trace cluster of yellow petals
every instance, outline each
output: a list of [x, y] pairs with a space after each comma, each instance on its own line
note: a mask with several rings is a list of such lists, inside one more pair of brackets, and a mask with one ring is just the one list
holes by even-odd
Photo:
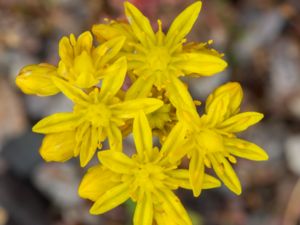
[[[64, 162], [73, 157], [79, 157], [81, 166], [85, 168], [98, 151], [99, 165], [91, 167], [83, 178], [79, 188], [79, 195], [94, 202], [90, 212], [94, 214], [101, 214], [108, 211], [130, 199], [137, 203], [133, 219], [134, 225], [192, 225], [191, 220], [183, 206], [173, 191], [179, 188], [191, 189], [195, 197], [199, 196], [202, 190], [221, 186], [221, 181], [205, 173], [206, 168], [212, 168], [219, 179], [232, 191], [237, 194], [241, 194], [241, 184], [231, 165], [237, 162], [236, 156], [252, 160], [267, 160], [268, 156], [259, 146], [237, 137], [237, 133], [245, 130], [260, 121], [263, 117], [262, 113], [252, 112], [240, 113], [240, 107], [243, 96], [241, 86], [235, 82], [225, 84], [217, 88], [207, 99], [203, 115], [199, 115], [195, 102], [189, 92], [187, 85], [179, 78], [185, 76], [211, 76], [226, 69], [227, 63], [222, 59], [223, 55], [210, 48], [208, 43], [186, 42], [186, 36], [190, 31], [198, 17], [202, 3], [198, 1], [185, 9], [172, 23], [167, 33], [162, 32], [162, 23], [158, 19], [158, 31], [154, 32], [148, 19], [132, 4], [125, 2], [125, 13], [128, 21], [109, 21], [103, 24], [94, 25], [91, 32], [84, 32], [77, 38], [72, 34], [68, 37], [63, 37], [59, 44], [60, 61], [56, 66], [45, 63], [26, 66], [22, 69], [16, 79], [16, 84], [24, 93], [45, 96], [54, 95], [61, 92], [73, 102], [73, 111], [50, 115], [40, 121], [33, 127], [33, 131], [45, 135], [40, 151], [41, 156], [47, 161]], [[132, 132], [137, 153], [129, 156], [123, 148], [123, 139]], [[183, 168], [182, 159], [187, 156], [189, 160], [189, 168]], [[153, 146], [153, 136], [159, 136], [160, 146]], [[104, 141], [108, 141], [109, 149], [100, 151]], [[94, 43], [93, 34], [98, 42]]]

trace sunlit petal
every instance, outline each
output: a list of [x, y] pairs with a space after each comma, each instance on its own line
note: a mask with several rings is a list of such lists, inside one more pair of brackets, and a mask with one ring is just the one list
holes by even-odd
[[57, 94], [60, 90], [55, 86], [52, 80], [53, 75], [54, 76], [58, 76], [56, 67], [49, 64], [44, 63], [42, 64], [25, 66], [20, 72], [16, 78], [16, 83], [19, 88], [26, 94], [32, 94], [42, 96], [46, 96], [53, 95]]
[[266, 152], [261, 148], [255, 144], [241, 139], [235, 138], [228, 138], [224, 139], [224, 144], [227, 150], [232, 154], [239, 157], [244, 158], [251, 160], [259, 161], [268, 160], [268, 156]]
[[110, 98], [116, 95], [116, 94], [120, 89], [123, 85], [127, 69], [126, 57], [121, 57], [114, 63], [106, 69], [104, 73], [105, 73], [104, 78], [102, 82], [100, 96], [101, 100], [105, 102]]
[[139, 196], [135, 210], [134, 217], [133, 221], [135, 225], [152, 225], [153, 217], [153, 203], [151, 194], [147, 192], [141, 192], [141, 193]]
[[130, 173], [130, 172], [136, 165], [132, 159], [131, 159], [125, 154], [124, 153], [110, 150], [106, 150], [104, 151], [100, 151], [98, 154], [99, 161], [106, 167], [115, 172], [116, 173], [122, 173], [120, 174], [126, 173]]
[[152, 112], [156, 110], [162, 106], [163, 102], [160, 100], [152, 98], [141, 98], [134, 100], [130, 100], [115, 104], [110, 106], [110, 108], [114, 114], [120, 116], [118, 117], [127, 119], [131, 118], [134, 118], [139, 111], [141, 110], [145, 113], [147, 114]]
[[188, 33], [189, 33], [197, 19], [201, 9], [202, 3], [199, 1], [197, 1], [193, 4], [192, 4], [177, 16], [170, 27], [166, 37], [166, 43], [171, 42], [172, 44], [176, 44], [184, 39]]
[[57, 113], [52, 115], [51, 115], [41, 120], [35, 125], [32, 127], [33, 132], [40, 133], [48, 134], [49, 133], [56, 133], [66, 131], [72, 131], [79, 125], [81, 116], [73, 113]]
[[134, 120], [133, 127], [133, 132], [134, 140], [136, 148], [138, 154], [142, 156], [143, 156], [145, 152], [149, 157], [151, 155], [152, 147], [152, 132], [148, 121], [146, 115], [141, 110], [137, 115]]
[[117, 185], [112, 188], [108, 190], [102, 195], [100, 197], [93, 205], [90, 211], [91, 214], [95, 215], [104, 213], [114, 208], [123, 203], [130, 197], [129, 194], [129, 184], [127, 183], [120, 183], [122, 184]]
[[51, 161], [60, 162], [64, 162], [68, 160], [74, 156], [75, 136], [75, 132], [73, 131], [68, 131], [66, 132], [48, 134], [44, 137], [40, 150], [40, 154], [44, 160], [49, 162]]

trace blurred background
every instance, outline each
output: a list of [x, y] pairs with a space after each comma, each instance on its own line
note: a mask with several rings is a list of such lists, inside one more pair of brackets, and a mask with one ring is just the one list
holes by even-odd
[[[266, 162], [253, 162], [239, 159], [236, 169], [243, 186], [242, 196], [236, 196], [224, 188], [206, 191], [196, 200], [190, 192], [180, 191], [178, 193], [196, 225], [300, 225], [300, 43], [300, 0], [203, 0], [203, 8], [199, 18], [188, 38], [189, 40], [205, 42], [209, 40], [214, 40], [212, 47], [225, 54], [229, 67], [221, 74], [208, 78], [186, 80], [195, 98], [203, 101], [212, 90], [226, 81], [239, 81], [244, 89], [243, 110], [253, 110], [265, 113], [265, 120], [242, 134], [243, 138], [253, 141], [264, 148], [270, 156], [270, 160]], [[103, 18], [124, 18], [122, 0], [0, 0], [0, 225], [131, 225], [132, 202], [127, 204], [101, 216], [91, 216], [88, 212], [91, 203], [80, 199], [77, 195], [77, 188], [84, 171], [79, 168], [76, 160], [64, 164], [54, 163], [44, 163], [38, 153], [42, 137], [31, 132], [32, 125], [43, 117], [52, 113], [71, 109], [72, 104], [61, 95], [44, 98], [23, 95], [15, 86], [14, 81], [19, 70], [25, 65], [43, 62], [58, 63], [58, 42], [61, 37], [73, 33], [77, 35], [82, 31], [90, 29], [92, 24], [103, 22]], [[178, 13], [194, 1], [190, 0], [134, 0], [133, 2], [148, 16], [155, 27], [157, 18], [162, 19], [165, 30]]]

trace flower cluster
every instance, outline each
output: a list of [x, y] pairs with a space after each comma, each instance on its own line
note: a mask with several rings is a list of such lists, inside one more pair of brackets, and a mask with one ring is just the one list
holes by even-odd
[[[74, 103], [72, 112], [56, 113], [41, 120], [33, 127], [33, 131], [45, 135], [40, 151], [41, 156], [47, 161], [63, 162], [73, 157], [79, 157], [81, 166], [86, 167], [97, 151], [99, 164], [90, 168], [80, 184], [79, 195], [94, 202], [90, 212], [94, 214], [102, 214], [130, 199], [137, 203], [133, 219], [134, 225], [164, 225], [168, 224], [187, 225], [192, 224], [190, 218], [173, 191], [179, 188], [191, 189], [195, 197], [199, 196], [202, 190], [221, 186], [220, 179], [233, 193], [241, 194], [241, 184], [231, 165], [237, 162], [236, 156], [252, 160], [267, 160], [268, 156], [259, 146], [237, 137], [236, 133], [243, 131], [263, 118], [262, 113], [252, 112], [239, 112], [243, 95], [241, 87], [237, 82], [231, 82], [218, 87], [207, 99], [203, 115], [199, 115], [197, 109], [199, 102], [194, 101], [181, 77], [186, 76], [210, 76], [224, 70], [227, 65], [223, 59], [223, 55], [210, 48], [208, 43], [187, 42], [186, 37], [194, 25], [201, 8], [201, 2], [197, 1], [185, 9], [172, 23], [167, 33], [162, 32], [162, 23], [158, 19], [158, 30], [154, 32], [148, 19], [133, 5], [127, 2], [124, 3], [127, 21], [111, 21], [93, 26], [92, 32], [84, 32], [77, 38], [72, 34], [68, 37], [63, 37], [59, 44], [59, 52], [60, 60], [57, 66], [45, 63], [27, 66], [22, 69], [16, 79], [16, 84], [24, 93], [45, 96], [54, 95], [61, 92]], [[132, 133], [136, 150], [134, 155], [126, 154], [127, 150], [123, 148], [122, 140]], [[207, 168], [212, 168], [219, 179], [215, 178], [205, 173]], [[160, 142], [159, 146], [153, 146], [153, 136], [157, 136]], [[101, 150], [104, 141], [109, 142], [109, 149]], [[182, 163], [185, 157], [190, 161], [188, 167]]]

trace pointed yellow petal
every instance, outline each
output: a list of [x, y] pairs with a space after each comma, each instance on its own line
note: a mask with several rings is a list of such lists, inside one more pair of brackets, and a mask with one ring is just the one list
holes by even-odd
[[175, 169], [177, 170], [172, 170], [165, 173], [169, 176], [168, 177], [167, 180], [174, 185], [178, 186], [182, 188], [188, 189], [192, 189], [191, 184], [189, 178], [189, 171], [185, 169]]
[[49, 64], [44, 63], [42, 64], [25, 66], [20, 72], [18, 76], [16, 78], [16, 84], [24, 93], [28, 94], [32, 94], [42, 96], [48, 96], [58, 94], [59, 90], [54, 84], [52, 80], [53, 75], [54, 76], [58, 76], [56, 67]]
[[100, 97], [104, 103], [105, 102], [109, 99], [116, 95], [122, 86], [123, 85], [127, 69], [127, 62], [125, 57], [121, 57], [113, 64], [106, 69], [104, 73], [105, 73], [104, 78], [102, 82], [100, 96]]
[[240, 105], [243, 97], [243, 92], [241, 87], [239, 83], [235, 82], [229, 82], [213, 90], [215, 91], [211, 94], [210, 94], [206, 101], [206, 111], [208, 111], [210, 107], [210, 106], [215, 100], [218, 96], [229, 95], [229, 100], [230, 98], [229, 104], [227, 108], [226, 118], [230, 118], [229, 117], [238, 113], [240, 109]]
[[164, 210], [168, 215], [168, 216], [173, 218], [178, 224], [183, 225], [192, 225], [191, 221], [187, 213], [177, 196], [171, 191], [167, 189], [160, 189], [162, 190], [158, 190], [154, 193], [158, 196], [157, 197], [161, 203]]
[[83, 137], [81, 141], [80, 152], [80, 163], [81, 167], [85, 167], [87, 165], [94, 155], [96, 151], [98, 143], [98, 132], [97, 128], [93, 127], [90, 127], [87, 131]]
[[74, 153], [75, 157], [79, 156], [81, 149], [82, 144], [83, 144], [82, 140], [83, 140], [85, 135], [89, 132], [90, 127], [90, 123], [86, 121], [85, 121], [76, 128], [76, 137], [75, 135], [76, 140], [76, 144], [74, 149]]
[[173, 105], [178, 109], [185, 109], [189, 111], [196, 111], [196, 108], [192, 98], [187, 88], [183, 83], [182, 81], [175, 77], [172, 77], [171, 83], [168, 85], [167, 85], [166, 89], [170, 100]]
[[155, 35], [149, 21], [135, 6], [128, 2], [125, 2], [124, 5], [125, 9], [125, 13], [127, 17], [128, 21], [132, 28], [137, 38], [143, 43], [145, 43], [145, 38], [150, 38], [150, 40], [154, 41], [155, 39]]
[[173, 45], [178, 43], [182, 41], [192, 28], [198, 17], [202, 4], [200, 1], [197, 1], [188, 7], [181, 13], [177, 16], [169, 29], [169, 30], [166, 37], [166, 42], [171, 42], [174, 44]]
[[125, 95], [125, 100], [137, 99], [138, 98], [146, 98], [151, 91], [151, 87], [152, 89], [155, 79], [155, 77], [154, 76], [150, 76], [146, 78], [145, 78], [142, 76], [141, 76], [133, 83], [127, 91]]
[[94, 52], [95, 64], [96, 68], [98, 68], [103, 67], [113, 59], [115, 58], [115, 57], [119, 52], [123, 46], [126, 38], [123, 36], [119, 37], [117, 37], [113, 39], [107, 41], [103, 43], [98, 47], [96, 48]]
[[133, 33], [131, 27], [127, 22], [119, 21], [111, 21], [107, 24], [101, 24], [93, 25], [92, 30], [93, 33], [96, 37], [99, 42], [102, 43], [109, 40], [114, 39], [114, 38], [123, 36], [126, 37], [126, 41], [124, 44], [123, 49], [126, 51], [131, 51], [134, 49], [127, 43], [137, 42], [136, 38]]
[[251, 160], [259, 161], [268, 160], [268, 156], [266, 152], [261, 148], [255, 144], [241, 139], [235, 138], [225, 138], [224, 140], [224, 144], [227, 150], [232, 154], [239, 157], [244, 158]]
[[60, 133], [48, 134], [44, 137], [40, 150], [40, 154], [45, 161], [49, 162], [53, 161], [58, 162], [64, 162], [68, 160], [74, 156], [75, 136], [75, 132], [71, 131], [69, 132], [64, 132]]
[[112, 124], [106, 129], [109, 141], [110, 149], [116, 151], [122, 151], [122, 135], [121, 130], [114, 124]]
[[203, 189], [209, 189], [216, 188], [221, 186], [221, 182], [217, 179], [207, 174], [205, 174], [204, 177], [202, 188]]
[[193, 152], [189, 166], [190, 179], [193, 191], [193, 193], [194, 197], [198, 197], [201, 193], [203, 186], [204, 175], [205, 169], [202, 155], [198, 151], [198, 150], [193, 151]]
[[75, 54], [75, 56], [80, 54], [84, 51], [86, 51], [88, 54], [91, 51], [93, 43], [93, 38], [91, 32], [87, 31], [86, 31], [79, 36], [77, 40], [76, 46], [74, 46]]
[[192, 140], [188, 139], [184, 141], [182, 145], [179, 147], [175, 149], [175, 148], [167, 154], [169, 162], [171, 163], [175, 163], [182, 159], [185, 155], [190, 153], [194, 148], [194, 144], [192, 143], [188, 143]]
[[[187, 130], [183, 123], [179, 122], [172, 128], [172, 129], [162, 146], [161, 151], [163, 153], [166, 155], [178, 155], [177, 151], [181, 148], [188, 150], [182, 145], [185, 143], [185, 139]], [[177, 158], [176, 161], [180, 158], [175, 157]]]
[[71, 131], [75, 129], [78, 125], [80, 122], [80, 115], [77, 115], [73, 113], [58, 113], [51, 115], [41, 120], [35, 125], [33, 126], [32, 130], [33, 132], [46, 134], [51, 133], [56, 133], [66, 131]]
[[121, 118], [127, 118], [125, 119], [134, 118], [138, 112], [141, 110], [145, 113], [147, 114], [152, 112], [156, 110], [162, 106], [163, 102], [160, 100], [152, 98], [141, 98], [139, 99], [126, 101], [109, 106], [115, 116], [116, 115]]
[[116, 185], [118, 184], [115, 180], [114, 182], [115, 177], [115, 173], [107, 169], [103, 166], [101, 165], [91, 167], [88, 171], [84, 176], [80, 184], [79, 188], [78, 193], [81, 198], [89, 199], [93, 201], [95, 201], [99, 198], [108, 190], [112, 188]]
[[73, 47], [70, 42], [69, 38], [67, 37], [62, 37], [59, 43], [59, 55], [62, 61], [68, 66], [72, 66], [72, 64], [74, 57], [75, 53]]
[[135, 225], [152, 225], [153, 217], [153, 203], [151, 194], [147, 192], [142, 192], [142, 194], [140, 194], [138, 199], [135, 211], [133, 221]]
[[214, 157], [212, 154], [208, 155], [208, 156], [212, 164], [214, 170], [218, 176], [229, 189], [233, 192], [238, 195], [240, 195], [242, 190], [241, 189], [241, 185], [239, 180], [235, 172], [232, 167], [226, 159], [222, 156], [218, 157], [216, 153]]
[[129, 184], [128, 182], [126, 183], [122, 183], [110, 189], [102, 195], [100, 197], [94, 204], [90, 210], [90, 213], [94, 215], [101, 214], [106, 212], [118, 206], [123, 203], [130, 197], [129, 194]]
[[226, 117], [227, 112], [229, 103], [230, 103], [230, 96], [227, 94], [223, 94], [225, 95], [218, 96], [215, 98], [214, 99], [207, 109], [206, 114], [201, 117], [201, 121], [209, 127], [215, 127], [222, 123]]
[[222, 130], [225, 131], [234, 133], [243, 131], [247, 129], [249, 127], [257, 123], [263, 118], [263, 114], [255, 112], [244, 112], [246, 113], [241, 113], [234, 116], [226, 120], [217, 127]]
[[193, 52], [191, 53], [183, 53], [177, 56], [177, 57], [173, 59], [176, 60], [176, 65], [179, 69], [183, 70], [186, 75], [193, 74], [195, 74], [203, 76], [209, 76], [213, 75], [222, 71], [227, 67], [227, 63], [220, 57], [213, 54], [206, 53], [202, 52]]
[[86, 105], [88, 101], [88, 95], [86, 94], [80, 89], [70, 84], [70, 83], [59, 78], [53, 78], [53, 81], [54, 83], [64, 94], [65, 95], [74, 102], [79, 104]]
[[144, 153], [148, 155], [149, 157], [151, 156], [152, 148], [152, 131], [146, 116], [141, 110], [137, 115], [134, 120], [133, 127], [133, 132], [134, 140], [137, 152], [140, 156], [144, 156]]
[[154, 219], [157, 225], [164, 225], [168, 224], [172, 225], [176, 225], [173, 220], [171, 216], [171, 218], [164, 212], [157, 210], [158, 211], [154, 211]]
[[98, 154], [99, 161], [106, 167], [116, 173], [121, 174], [127, 174], [132, 172], [132, 170], [136, 165], [132, 159], [130, 158], [125, 154], [124, 153], [110, 150], [106, 150], [104, 151], [100, 151]]
[[99, 80], [94, 76], [95, 72], [95, 69], [93, 64], [93, 60], [91, 56], [88, 52], [84, 51], [82, 53], [75, 57], [74, 64], [73, 68], [76, 75], [75, 80], [76, 85], [81, 88], [89, 88], [99, 83]]

